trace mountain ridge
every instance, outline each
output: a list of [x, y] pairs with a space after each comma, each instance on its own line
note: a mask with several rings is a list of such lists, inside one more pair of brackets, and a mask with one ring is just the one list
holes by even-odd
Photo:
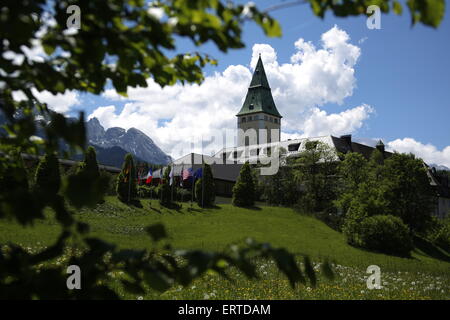
[[172, 158], [166, 154], [155, 144], [153, 140], [140, 130], [133, 127], [126, 130], [124, 128], [116, 127], [112, 127], [105, 130], [97, 118], [93, 117], [86, 122], [86, 126], [88, 141], [89, 144], [106, 149], [117, 146], [139, 158], [146, 162], [153, 164], [160, 164], [164, 165], [172, 161]]

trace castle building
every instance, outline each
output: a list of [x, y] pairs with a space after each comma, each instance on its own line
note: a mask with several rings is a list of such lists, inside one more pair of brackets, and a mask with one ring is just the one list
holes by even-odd
[[[330, 135], [280, 141], [281, 121], [282, 117], [275, 104], [264, 68], [261, 56], [259, 56], [244, 102], [240, 110], [236, 115], [237, 119], [237, 145], [233, 147], [227, 147], [223, 148], [212, 156], [192, 153], [173, 161], [171, 164], [174, 169], [174, 176], [180, 178], [184, 168], [191, 168], [195, 170], [201, 168], [204, 162], [211, 164], [211, 168], [214, 178], [217, 195], [231, 197], [233, 187], [239, 175], [240, 169], [245, 162], [256, 163], [262, 159], [272, 157], [275, 150], [283, 150], [285, 157], [296, 157], [305, 150], [309, 142], [320, 141], [336, 152], [335, 160], [340, 162], [341, 158], [337, 155], [352, 152], [358, 153], [369, 159], [373, 151], [377, 149], [381, 152], [384, 158], [388, 158], [393, 154], [386, 150], [381, 139], [374, 147], [352, 141], [352, 135], [344, 135], [337, 137]], [[437, 193], [437, 201], [434, 214], [439, 217], [444, 217], [450, 209], [450, 184], [449, 179], [440, 178], [425, 164], [430, 183]], [[155, 183], [162, 177], [163, 168], [154, 172]], [[277, 133], [273, 137], [272, 130]]]
[[[262, 61], [261, 56], [259, 56], [243, 105], [237, 115], [238, 139], [237, 146], [247, 146], [257, 144], [276, 142], [280, 140], [281, 116], [276, 107]], [[278, 130], [274, 139], [271, 134], [272, 130]], [[251, 136], [252, 129], [254, 129], [255, 137]]]

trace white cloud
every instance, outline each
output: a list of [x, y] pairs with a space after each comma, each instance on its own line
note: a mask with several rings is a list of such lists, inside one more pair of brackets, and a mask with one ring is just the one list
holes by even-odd
[[[80, 102], [79, 97], [77, 92], [73, 91], [67, 91], [63, 94], [59, 93], [56, 95], [54, 95], [50, 92], [45, 90], [41, 92], [33, 88], [32, 92], [39, 101], [47, 104], [49, 108], [57, 112], [64, 113], [68, 112], [74, 106], [78, 105]], [[13, 98], [18, 101], [25, 99], [25, 94], [21, 91], [14, 91], [13, 94]]]
[[369, 116], [373, 112], [373, 108], [365, 104], [351, 109], [349, 109], [339, 113], [331, 114], [327, 114], [326, 111], [316, 108], [312, 109], [310, 114], [304, 123], [303, 136], [306, 137], [317, 135], [326, 135], [330, 134], [335, 135], [341, 135], [349, 132], [353, 132], [362, 127], [363, 123]]
[[[224, 71], [207, 77], [201, 85], [191, 84], [183, 86], [179, 84], [169, 87], [161, 88], [151, 79], [147, 80], [148, 88], [129, 88], [125, 106], [121, 111], [113, 106], [99, 107], [89, 117], [97, 117], [105, 127], [118, 126], [125, 128], [136, 127], [147, 134], [166, 152], [174, 156], [174, 152], [196, 137], [200, 136], [207, 137], [215, 130], [227, 128], [236, 129], [236, 114], [241, 107], [259, 54], [261, 55], [276, 104], [283, 117], [282, 124], [282, 138], [286, 137], [352, 133], [361, 128], [374, 109], [365, 104], [349, 109], [345, 108], [339, 113], [328, 113], [320, 108], [325, 104], [330, 103], [342, 105], [345, 98], [351, 96], [356, 85], [355, 72], [354, 68], [360, 55], [360, 49], [351, 43], [347, 33], [335, 26], [321, 36], [320, 48], [302, 38], [295, 42], [295, 50], [289, 63], [279, 64], [275, 49], [267, 44], [254, 44], [250, 65], [231, 65]], [[103, 96], [112, 101], [125, 101], [113, 91], [108, 89]]]
[[434, 145], [421, 143], [412, 138], [404, 138], [402, 139], [397, 139], [393, 141], [387, 143], [387, 147], [393, 151], [397, 151], [401, 153], [412, 153], [421, 158], [428, 164], [433, 164], [444, 165], [450, 168], [450, 145], [439, 151]]

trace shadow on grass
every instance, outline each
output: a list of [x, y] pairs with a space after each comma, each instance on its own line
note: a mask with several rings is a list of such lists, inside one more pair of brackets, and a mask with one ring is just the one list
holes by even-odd
[[260, 207], [255, 206], [252, 206], [248, 207], [243, 207], [243, 208], [256, 211], [260, 211], [263, 209]]
[[157, 213], [161, 214], [162, 212], [162, 211], [153, 206], [150, 206], [150, 209], [157, 212]]
[[129, 206], [133, 206], [137, 208], [143, 208], [143, 206], [140, 200], [139, 199], [135, 199], [128, 201], [130, 202], [124, 201], [123, 201], [119, 199], [121, 202]]
[[415, 248], [419, 250], [424, 254], [434, 258], [440, 260], [447, 262], [450, 262], [450, 256], [442, 251], [440, 248], [434, 245], [428, 241], [422, 238], [415, 236], [414, 236], [413, 240]]

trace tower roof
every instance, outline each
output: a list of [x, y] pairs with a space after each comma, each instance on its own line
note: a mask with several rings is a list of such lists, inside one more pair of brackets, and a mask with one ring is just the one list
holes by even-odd
[[278, 111], [272, 96], [271, 89], [269, 85], [262, 61], [261, 57], [260, 55], [257, 64], [243, 105], [237, 116], [262, 112], [278, 117], [282, 117]]

